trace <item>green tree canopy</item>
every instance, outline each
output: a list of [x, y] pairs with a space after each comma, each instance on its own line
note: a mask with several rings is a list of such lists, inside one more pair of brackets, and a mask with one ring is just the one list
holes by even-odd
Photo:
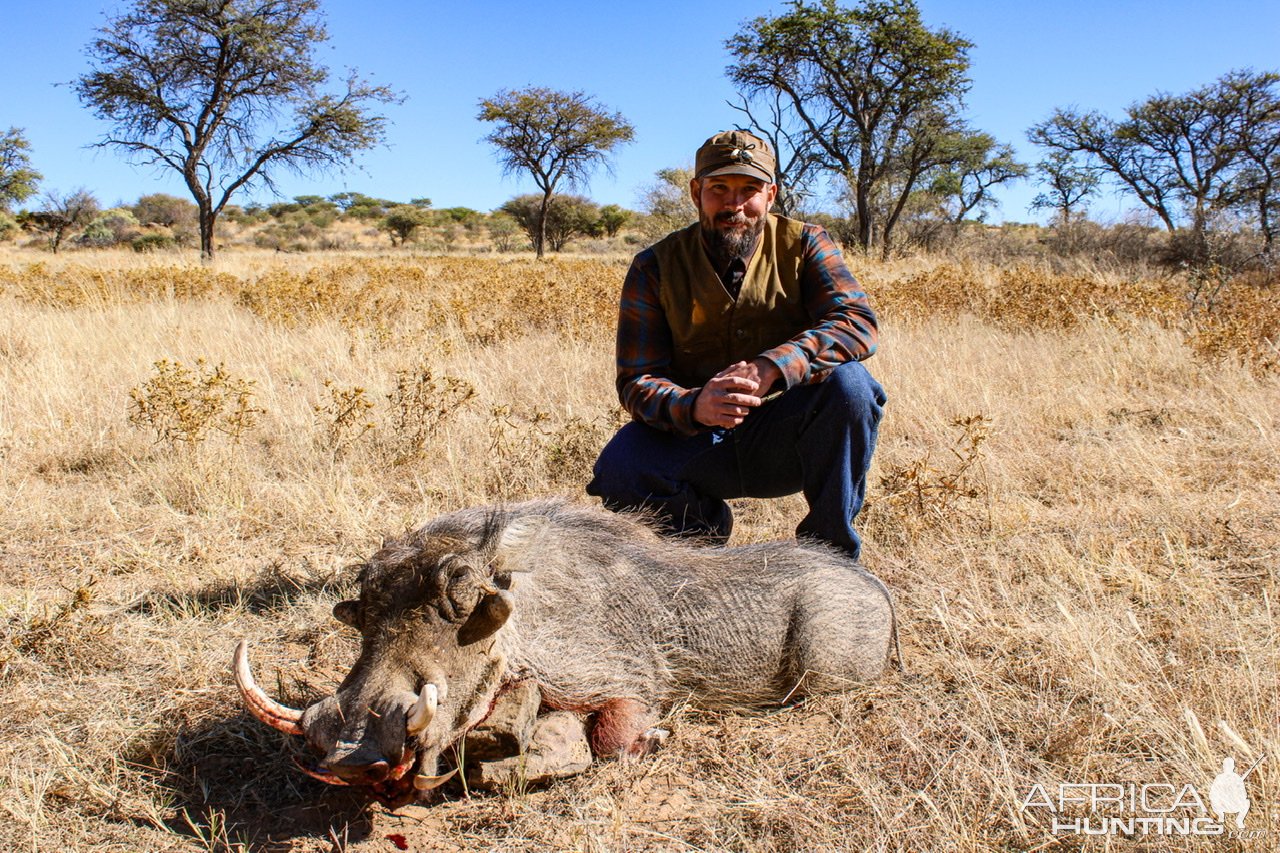
[[1050, 210], [1054, 212], [1056, 223], [1060, 225], [1068, 225], [1077, 217], [1080, 207], [1099, 187], [1101, 180], [1097, 170], [1085, 167], [1078, 163], [1073, 155], [1065, 151], [1055, 150], [1037, 164], [1038, 182], [1046, 188], [1034, 198], [1030, 206], [1032, 210]]
[[156, 193], [141, 196], [133, 206], [132, 211], [138, 222], [144, 225], [153, 224], [172, 228], [195, 223], [197, 218], [197, 207], [190, 201], [170, 194]]
[[728, 69], [729, 78], [750, 98], [779, 96], [778, 110], [785, 110], [803, 139], [794, 141], [821, 170], [839, 177], [849, 188], [860, 246], [868, 249], [878, 239], [887, 253], [892, 241], [892, 229], [908, 200], [946, 152], [943, 139], [960, 129], [957, 118], [969, 85], [969, 41], [948, 30], [926, 27], [914, 0], [864, 0], [851, 8], [843, 8], [833, 0], [793, 0], [787, 11], [775, 17], [762, 16], [746, 23], [726, 44], [735, 61]]
[[614, 204], [603, 206], [600, 210], [599, 222], [602, 229], [607, 236], [611, 238], [616, 236], [621, 229], [633, 218], [633, 212]]
[[698, 213], [690, 195], [690, 185], [693, 175], [693, 166], [661, 168], [655, 174], [654, 182], [641, 191], [640, 206], [646, 217], [642, 227], [646, 237], [656, 239], [676, 229], [685, 227], [698, 220]]
[[599, 165], [608, 165], [610, 153], [618, 146], [634, 139], [634, 129], [620, 113], [612, 113], [581, 91], [563, 92], [541, 87], [529, 87], [521, 90], [506, 90], [480, 102], [479, 120], [494, 123], [496, 127], [484, 138], [496, 148], [505, 173], [527, 172], [542, 192], [537, 233], [531, 235], [538, 258], [542, 257], [548, 236], [543, 225], [548, 221], [548, 208], [558, 187], [584, 187], [590, 174]]
[[516, 197], [505, 203], [499, 210], [515, 219], [533, 243], [542, 236], [551, 251], [560, 252], [571, 239], [581, 236], [596, 235], [602, 231], [600, 208], [593, 202], [582, 196], [554, 195], [547, 204], [545, 198], [534, 193]]
[[990, 192], [993, 187], [1026, 177], [1029, 171], [1025, 164], [1018, 162], [1010, 145], [998, 143], [990, 134], [982, 133], [961, 132], [944, 141], [950, 150], [931, 185], [930, 191], [940, 197], [951, 223], [959, 224], [975, 213], [982, 219], [984, 210], [995, 202]]
[[386, 119], [373, 108], [398, 100], [389, 89], [370, 85], [351, 73], [336, 94], [324, 91], [330, 75], [315, 57], [315, 48], [328, 38], [315, 0], [136, 0], [127, 11], [111, 19], [87, 49], [93, 69], [74, 83], [80, 99], [113, 128], [100, 144], [121, 149], [143, 164], [170, 168], [181, 174], [198, 207], [201, 253], [212, 259], [216, 219], [236, 192], [260, 184], [273, 189], [273, 171], [282, 168], [298, 172], [345, 168], [355, 154], [382, 141]]
[[21, 129], [12, 126], [8, 131], [0, 135], [0, 211], [9, 211], [11, 204], [20, 203], [35, 194], [42, 175], [31, 167], [29, 155], [30, 146]]
[[386, 216], [382, 221], [381, 228], [389, 233], [393, 245], [403, 245], [412, 239], [417, 229], [429, 223], [431, 218], [430, 212], [420, 207], [409, 205], [397, 205], [389, 210]]
[[[383, 217], [391, 209], [397, 206], [397, 202], [372, 197], [356, 192], [343, 192], [329, 196], [329, 201], [334, 203], [345, 214], [356, 218], [365, 220]], [[414, 207], [422, 207], [422, 205], [411, 202]]]

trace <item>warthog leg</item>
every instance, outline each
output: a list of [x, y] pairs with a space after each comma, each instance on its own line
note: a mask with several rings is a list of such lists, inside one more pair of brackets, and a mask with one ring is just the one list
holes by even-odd
[[652, 726], [657, 720], [657, 714], [651, 706], [636, 699], [615, 699], [596, 709], [590, 737], [592, 748], [597, 756], [620, 755], [636, 757], [648, 754], [656, 750], [668, 733]]

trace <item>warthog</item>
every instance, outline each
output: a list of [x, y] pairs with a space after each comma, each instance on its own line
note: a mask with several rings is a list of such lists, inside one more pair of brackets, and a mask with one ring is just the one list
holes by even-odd
[[536, 501], [499, 508], [470, 509], [446, 515], [386, 545], [361, 567], [359, 599], [337, 603], [333, 615], [362, 633], [360, 657], [334, 694], [300, 712], [274, 702], [253, 683], [244, 642], [236, 650], [236, 678], [248, 707], [260, 719], [288, 733], [302, 734], [323, 757], [309, 773], [329, 783], [367, 785], [385, 802], [402, 803], [442, 783], [450, 774], [436, 775], [438, 754], [484, 720], [504, 687], [527, 679], [536, 682], [546, 707], [592, 714], [591, 743], [596, 755], [640, 755], [653, 749], [667, 733], [653, 727], [663, 709], [686, 699], [708, 709], [770, 706], [812, 693], [838, 690], [879, 676], [886, 664], [894, 631], [892, 605], [883, 584], [845, 555], [823, 545], [790, 541], [716, 549], [660, 537], [639, 518], [554, 501]]

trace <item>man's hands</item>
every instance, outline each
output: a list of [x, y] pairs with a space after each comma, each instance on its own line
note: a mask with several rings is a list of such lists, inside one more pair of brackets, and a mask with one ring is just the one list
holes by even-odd
[[719, 372], [703, 386], [694, 403], [693, 417], [698, 423], [712, 427], [733, 428], [740, 425], [753, 408], [758, 407], [772, 386], [783, 378], [774, 362], [764, 358], [757, 358], [750, 362], [738, 362]]

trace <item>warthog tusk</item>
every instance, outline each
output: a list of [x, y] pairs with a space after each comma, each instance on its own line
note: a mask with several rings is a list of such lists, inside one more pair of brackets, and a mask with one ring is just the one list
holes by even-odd
[[416, 736], [427, 728], [435, 714], [438, 705], [439, 689], [434, 683], [427, 683], [422, 689], [415, 703], [407, 714], [407, 731], [409, 736]]
[[420, 791], [424, 791], [431, 790], [445, 783], [457, 773], [457, 768], [447, 773], [435, 776], [418, 775], [414, 777], [413, 782], [415, 790]]
[[256, 684], [250, 670], [246, 640], [241, 640], [235, 651], [234, 664], [236, 682], [246, 705], [256, 719], [287, 734], [298, 735], [305, 734], [300, 724], [302, 712], [279, 703], [269, 697]]
[[327, 784], [339, 786], [349, 786], [349, 783], [341, 779], [331, 772], [312, 768], [304, 764], [295, 757], [293, 760], [296, 766], [307, 775], [311, 777]]

